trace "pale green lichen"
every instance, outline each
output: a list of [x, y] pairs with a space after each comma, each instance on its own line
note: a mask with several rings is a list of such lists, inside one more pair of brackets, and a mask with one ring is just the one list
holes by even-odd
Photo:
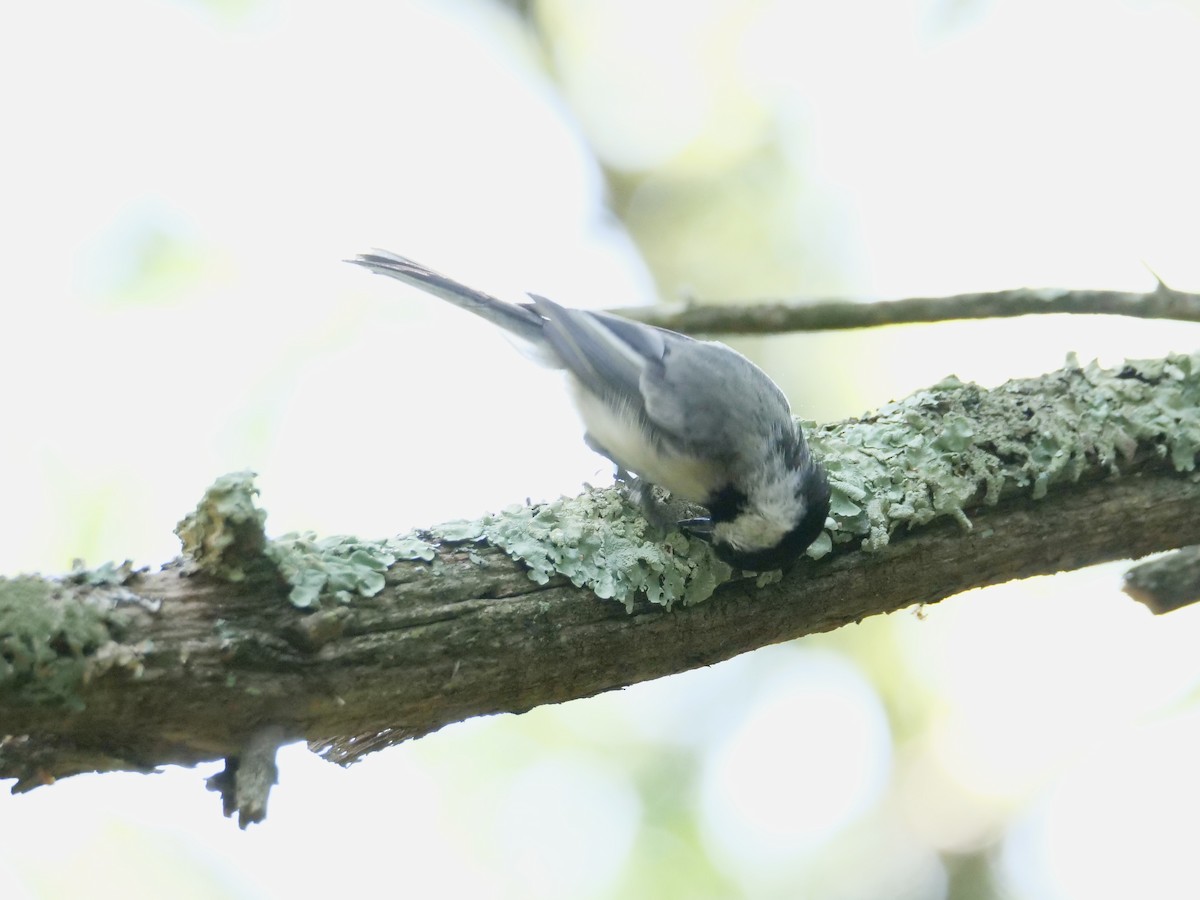
[[121, 567], [109, 565], [92, 574], [80, 566], [62, 581], [50, 581], [32, 575], [0, 580], [0, 691], [31, 703], [60, 703], [75, 710], [83, 707], [79, 692], [87, 682], [111, 670], [122, 669], [136, 677], [142, 674], [142, 659], [151, 648], [149, 642], [124, 643], [120, 640], [127, 624], [124, 605], [130, 593], [122, 587]]
[[77, 559], [72, 562], [72, 569], [67, 578], [74, 583], [83, 584], [95, 587], [120, 587], [128, 583], [133, 576], [148, 570], [145, 568], [135, 569], [131, 559], [118, 564], [112, 561], [105, 562], [94, 568], [88, 568], [82, 560]]
[[[1055, 486], [1087, 475], [1119, 474], [1121, 463], [1150, 448], [1181, 471], [1194, 470], [1200, 446], [1200, 357], [1176, 356], [1163, 360], [1129, 363], [1119, 372], [1075, 363], [1041, 378], [1012, 382], [990, 391], [952, 377], [861, 420], [826, 427], [805, 426], [815, 453], [828, 470], [832, 493], [829, 526], [807, 551], [815, 559], [830, 553], [835, 545], [856, 541], [868, 552], [884, 548], [898, 528], [920, 526], [943, 516], [972, 528], [968, 510], [1025, 490], [1038, 499]], [[664, 606], [699, 603], [732, 574], [704, 542], [677, 532], [660, 535], [613, 488], [441, 526], [428, 535], [433, 541], [459, 543], [491, 542], [528, 566], [531, 579], [543, 584], [556, 574], [630, 607], [638, 594]], [[388, 567], [401, 558], [436, 562], [435, 545], [414, 534], [383, 541], [292, 535], [261, 545], [256, 554], [270, 562], [291, 587], [291, 602], [309, 608], [327, 598], [340, 602], [380, 592]], [[180, 536], [200, 567], [232, 579], [243, 577], [253, 557], [246, 554], [261, 538], [264, 513], [255, 509], [249, 472], [220, 480], [194, 515], [180, 524]]]
[[1039, 499], [1054, 485], [1076, 481], [1086, 473], [1118, 475], [1123, 461], [1131, 460], [1140, 448], [1150, 448], [1180, 471], [1193, 471], [1200, 448], [1200, 356], [1174, 356], [1167, 359], [1127, 363], [1120, 371], [1106, 370], [1094, 363], [1082, 368], [1072, 357], [1066, 368], [1038, 379], [1011, 382], [991, 391], [950, 378], [859, 421], [809, 431], [812, 445], [828, 470], [832, 489], [832, 543], [814, 546], [811, 556], [838, 544], [858, 539], [865, 550], [880, 550], [898, 528], [918, 526], [947, 515], [969, 529], [968, 507], [995, 504], [1004, 496], [1026, 490]]
[[433, 560], [436, 548], [412, 534], [390, 539], [364, 540], [349, 536], [318, 537], [311, 533], [292, 533], [268, 542], [264, 530], [267, 513], [255, 504], [260, 490], [254, 485], [254, 472], [244, 471], [220, 476], [207, 491], [195, 510], [180, 522], [176, 530], [190, 564], [198, 570], [227, 581], [240, 582], [253, 575], [278, 575], [290, 587], [289, 600], [299, 608], [312, 608], [326, 598], [336, 602], [348, 602], [355, 596], [371, 597], [383, 590], [386, 570], [398, 560]]
[[356, 596], [371, 597], [379, 593], [385, 585], [385, 573], [398, 560], [433, 560], [437, 549], [411, 534], [392, 539], [366, 540], [345, 536], [319, 538], [311, 533], [286, 535], [269, 543], [265, 550], [266, 556], [273, 561], [282, 577], [291, 587], [289, 598], [292, 604], [300, 608], [310, 608], [318, 605], [324, 596], [341, 603], [348, 603]]
[[256, 506], [255, 499], [259, 492], [253, 481], [256, 474], [247, 470], [221, 476], [206, 491], [196, 509], [178, 523], [175, 532], [180, 539], [185, 556], [201, 571], [227, 581], [241, 581], [261, 568], [266, 540], [263, 530], [267, 513]]
[[526, 565], [531, 579], [543, 585], [556, 575], [566, 576], [576, 586], [586, 586], [601, 598], [618, 600], [630, 610], [638, 594], [659, 605], [694, 604], [708, 598], [731, 573], [729, 567], [715, 558], [705, 543], [676, 532], [663, 535], [653, 530], [625, 499], [619, 489], [595, 490], [575, 498], [564, 498], [531, 507], [516, 506], [478, 520], [451, 523], [435, 532], [445, 540], [490, 542]]
[[145, 597], [125, 587], [135, 576], [147, 572], [149, 567], [135, 568], [131, 560], [126, 560], [120, 563], [109, 561], [89, 569], [82, 560], [76, 559], [72, 565], [72, 570], [61, 579], [64, 584], [84, 586], [90, 589], [88, 599], [90, 603], [115, 611], [122, 604], [131, 604], [156, 613], [161, 606], [161, 600]]
[[472, 520], [454, 520], [434, 527], [431, 531], [432, 535], [440, 539], [452, 542], [460, 542], [475, 541], [484, 537], [484, 524], [482, 518]]
[[[608, 490], [533, 507], [515, 507], [479, 520], [447, 523], [430, 533], [435, 540], [456, 543], [488, 540], [528, 566], [531, 578], [543, 584], [555, 573], [629, 607], [638, 593], [663, 606], [701, 602], [730, 574], [729, 568], [713, 557], [705, 544], [676, 532], [666, 536], [650, 532], [650, 526], [624, 500], [619, 490]], [[387, 570], [399, 560], [436, 562], [436, 546], [413, 533], [379, 541], [345, 536], [321, 538], [312, 533], [291, 534], [269, 541], [261, 537], [266, 514], [256, 507], [252, 472], [222, 476], [207, 493], [196, 511], [181, 523], [178, 532], [198, 569], [234, 582], [263, 569], [262, 561], [289, 586], [289, 602], [300, 608], [315, 608], [325, 601], [348, 603], [356, 597], [372, 597], [384, 589]], [[250, 553], [262, 541], [256, 557]]]

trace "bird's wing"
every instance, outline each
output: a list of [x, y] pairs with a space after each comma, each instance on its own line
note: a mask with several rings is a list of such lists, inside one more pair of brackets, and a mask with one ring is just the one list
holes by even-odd
[[735, 351], [722, 344], [698, 341], [683, 335], [606, 314], [565, 308], [536, 295], [531, 307], [546, 319], [543, 337], [584, 388], [636, 414], [655, 442], [665, 444], [677, 453], [709, 459], [729, 458], [730, 449], [765, 441], [772, 424], [790, 421], [790, 409], [781, 391], [764, 373]]
[[566, 308], [544, 297], [532, 295], [531, 308], [546, 320], [543, 329], [544, 339], [584, 388], [601, 397], [625, 404], [642, 414], [645, 405], [640, 386], [646, 371], [661, 368], [666, 346], [662, 333], [655, 329], [602, 313]]

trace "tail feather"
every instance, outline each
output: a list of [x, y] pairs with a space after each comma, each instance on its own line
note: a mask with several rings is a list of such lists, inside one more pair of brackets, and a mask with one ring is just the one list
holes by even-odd
[[384, 250], [375, 250], [346, 261], [363, 267], [378, 274], [386, 275], [421, 289], [485, 319], [500, 327], [533, 346], [543, 343], [543, 318], [528, 307], [510, 303], [469, 287], [407, 258]]

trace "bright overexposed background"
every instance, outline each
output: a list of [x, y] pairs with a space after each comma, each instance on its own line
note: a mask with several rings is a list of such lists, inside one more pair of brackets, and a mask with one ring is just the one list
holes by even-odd
[[[170, 529], [221, 472], [256, 469], [273, 534], [299, 529], [381, 536], [603, 481], [609, 468], [587, 450], [557, 386], [471, 317], [339, 261], [374, 246], [397, 250], [507, 298], [532, 290], [573, 305], [605, 307], [687, 297], [726, 302], [806, 295], [889, 297], [1034, 285], [1149, 289], [1152, 270], [1178, 289], [1200, 289], [1199, 6], [1188, 0], [557, 0], [507, 5], [494, 0], [309, 3], [278, 0], [78, 0], [13, 5], [0, 28], [0, 240], [0, 573], [63, 571], [74, 557], [163, 562], [179, 550]], [[1121, 564], [974, 593], [923, 612], [888, 617], [583, 702], [461, 724], [343, 771], [295, 747], [285, 749], [267, 823], [239, 833], [194, 771], [80, 777], [0, 802], [0, 895], [7, 898], [375, 896], [557, 898], [1179, 898], [1199, 896], [1200, 610], [1155, 618], [1119, 593]], [[952, 373], [990, 385], [1057, 367], [1068, 351], [1108, 361], [1200, 347], [1200, 328], [1176, 323], [1047, 317], [736, 341], [783, 385], [802, 416], [823, 420], [856, 414]]]

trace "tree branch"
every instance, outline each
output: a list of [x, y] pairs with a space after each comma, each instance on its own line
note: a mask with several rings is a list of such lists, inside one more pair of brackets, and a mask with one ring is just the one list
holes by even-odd
[[1200, 294], [1177, 291], [1160, 282], [1154, 291], [1141, 293], [1092, 290], [1020, 289], [932, 298], [913, 298], [864, 302], [835, 299], [783, 301], [733, 305], [670, 304], [643, 308], [623, 308], [614, 312], [640, 322], [690, 334], [774, 334], [793, 331], [815, 331], [865, 328], [887, 325], [1059, 313], [1082, 314], [1103, 314], [1200, 322]]
[[[217, 486], [181, 527], [193, 557], [152, 574], [111, 566], [52, 580], [29, 577], [0, 582], [0, 777], [16, 777], [22, 790], [80, 771], [152, 768], [253, 754], [257, 775], [245, 788], [257, 816], [272, 770], [261, 737], [316, 740], [331, 758], [347, 761], [374, 747], [422, 735], [464, 718], [570, 700], [727, 659], [742, 652], [987, 585], [1200, 543], [1200, 486], [1194, 474], [1200, 442], [1200, 364], [1190, 357], [1131, 364], [1118, 373], [1076, 366], [988, 391], [950, 381], [866, 418], [818, 428], [813, 442], [829, 466], [835, 494], [832, 551], [820, 560], [806, 559], [775, 584], [732, 579], [701, 604], [666, 607], [629, 595], [629, 609], [555, 574], [536, 584], [499, 529], [448, 527], [423, 558], [382, 564], [363, 544], [345, 541], [344, 566], [298, 562], [294, 543], [261, 541], [261, 515], [231, 481]], [[586, 553], [588, 528], [607, 538], [619, 528], [609, 517], [568, 524], [563, 500], [523, 521], [553, 520], [554, 559], [569, 560]], [[600, 541], [592, 577], [564, 566], [578, 583], [608, 577], [621, 565], [647, 570], [646, 561]], [[696, 574], [710, 563], [695, 552], [679, 558]], [[227, 798], [243, 789], [232, 781], [218, 785]]]
[[1124, 591], [1134, 599], [1144, 604], [1155, 614], [1162, 614], [1200, 601], [1200, 545], [1182, 549], [1162, 558], [1153, 560], [1134, 567], [1126, 573]]

